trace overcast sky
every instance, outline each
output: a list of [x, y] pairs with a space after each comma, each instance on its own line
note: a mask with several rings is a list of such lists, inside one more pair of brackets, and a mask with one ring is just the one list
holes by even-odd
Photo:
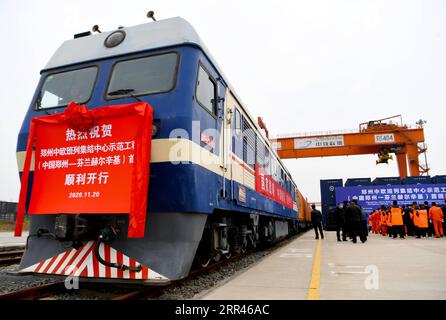
[[[432, 175], [446, 174], [446, 152], [444, 143], [446, 128], [446, 1], [410, 0], [297, 1], [184, 0], [142, 1], [138, 0], [114, 1], [0, 0], [1, 47], [0, 104], [2, 115], [0, 119], [0, 200], [18, 201], [19, 183], [16, 160], [16, 144], [18, 131], [39, 79], [39, 72], [62, 42], [79, 32], [90, 30], [94, 24], [99, 24], [102, 30], [114, 30], [120, 25], [129, 26], [146, 22], [145, 13], [153, 9], [158, 19], [180, 16], [192, 23], [252, 114], [262, 116], [272, 134], [357, 128], [360, 122], [401, 114], [405, 123], [413, 124], [421, 118], [427, 121], [425, 133], [429, 149], [428, 159]], [[375, 155], [365, 156], [286, 160], [286, 164], [303, 193], [312, 201], [319, 201], [319, 180], [329, 178], [398, 176], [395, 160], [388, 165], [375, 166]]]

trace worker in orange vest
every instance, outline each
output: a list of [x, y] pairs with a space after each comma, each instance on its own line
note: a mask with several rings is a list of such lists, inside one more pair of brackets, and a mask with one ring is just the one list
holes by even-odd
[[390, 210], [390, 220], [392, 225], [393, 233], [393, 238], [396, 239], [398, 234], [399, 234], [401, 239], [405, 239], [404, 232], [404, 228], [403, 217], [404, 213], [400, 207], [398, 205], [397, 201], [393, 201], [393, 205], [391, 209]]
[[377, 221], [376, 219], [377, 215], [377, 211], [375, 210], [369, 217], [369, 224], [371, 228], [372, 233], [378, 233], [377, 230]]
[[369, 226], [372, 231], [373, 232], [374, 221], [373, 223], [374, 215], [375, 211], [374, 211], [369, 215], [368, 220], [368, 222]]
[[384, 236], [388, 235], [387, 234], [387, 216], [386, 209], [384, 205], [382, 205], [381, 208], [380, 212], [381, 216], [380, 218], [381, 230], [381, 234]]
[[[443, 214], [443, 216], [446, 216], [446, 201], [445, 199], [443, 206], [441, 207]], [[443, 219], [443, 230], [446, 230], [446, 225], [444, 221], [444, 217]]]
[[391, 207], [388, 207], [386, 211], [387, 219], [387, 233], [391, 238], [393, 235], [393, 230], [392, 221], [390, 215], [390, 213]]
[[432, 202], [432, 206], [429, 210], [429, 218], [434, 227], [435, 237], [439, 238], [444, 236], [442, 224], [443, 222], [444, 216], [441, 208], [437, 206], [436, 202]]
[[421, 205], [416, 215], [418, 219], [418, 221], [419, 235], [425, 237], [427, 236], [428, 228], [429, 227], [428, 220], [428, 211], [425, 205]]
[[375, 214], [375, 232], [376, 234], [380, 234], [380, 225], [381, 215], [379, 210], [377, 210]]

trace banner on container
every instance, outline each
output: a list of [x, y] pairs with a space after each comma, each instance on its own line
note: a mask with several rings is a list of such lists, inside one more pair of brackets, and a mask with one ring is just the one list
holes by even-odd
[[303, 149], [320, 148], [335, 147], [339, 147], [344, 146], [344, 138], [341, 134], [340, 136], [317, 137], [300, 138], [296, 138], [294, 141], [294, 145], [295, 149]]
[[446, 199], [446, 184], [420, 184], [418, 185], [406, 185], [384, 186], [365, 186], [343, 187], [337, 187], [335, 191], [336, 193], [336, 202], [339, 203], [345, 200], [349, 201], [353, 199], [357, 199], [359, 205], [362, 206], [365, 212], [370, 213], [382, 205], [390, 206], [395, 199], [400, 206], [411, 204], [414, 202], [423, 203], [427, 200], [431, 205], [431, 202], [443, 203]]

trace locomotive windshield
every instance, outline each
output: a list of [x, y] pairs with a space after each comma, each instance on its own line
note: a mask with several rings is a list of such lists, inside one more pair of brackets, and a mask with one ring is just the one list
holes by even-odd
[[115, 64], [111, 77], [107, 92], [107, 98], [124, 96], [126, 91], [131, 90], [133, 95], [141, 95], [158, 93], [170, 91], [174, 87], [175, 83], [178, 55], [174, 52], [165, 54], [129, 60], [121, 61]]
[[36, 103], [37, 109], [44, 109], [56, 107], [66, 106], [72, 101], [79, 103], [84, 103], [88, 101], [92, 93], [93, 88], [97, 73], [97, 67], [89, 67], [81, 69], [52, 74], [48, 75], [44, 81]]

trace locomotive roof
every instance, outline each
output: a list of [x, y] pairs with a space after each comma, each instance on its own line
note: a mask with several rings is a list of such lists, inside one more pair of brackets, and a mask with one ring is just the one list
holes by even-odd
[[[209, 59], [225, 82], [244, 110], [251, 119], [252, 124], [260, 132], [261, 130], [255, 122], [252, 117], [228, 82], [224, 74], [215, 61], [192, 25], [184, 19], [180, 17], [166, 19], [123, 28], [121, 30], [125, 31], [126, 35], [125, 40], [118, 46], [111, 48], [107, 48], [104, 44], [105, 39], [116, 30], [93, 34], [65, 41], [56, 51], [47, 64], [44, 70], [57, 68], [85, 62], [153, 49], [189, 44], [199, 46]], [[286, 167], [281, 163], [285, 171], [291, 176]], [[281, 158], [277, 157], [278, 161], [281, 162]]]
[[117, 30], [108, 31], [65, 41], [57, 50], [44, 69], [50, 69], [109, 57], [176, 45], [187, 44], [193, 44], [198, 46], [208, 53], [202, 41], [191, 24], [181, 17], [175, 17], [159, 21], [146, 23], [129, 27], [123, 27], [121, 30], [125, 31], [126, 35], [125, 40], [118, 46], [111, 48], [105, 47], [104, 42], [109, 35]]

